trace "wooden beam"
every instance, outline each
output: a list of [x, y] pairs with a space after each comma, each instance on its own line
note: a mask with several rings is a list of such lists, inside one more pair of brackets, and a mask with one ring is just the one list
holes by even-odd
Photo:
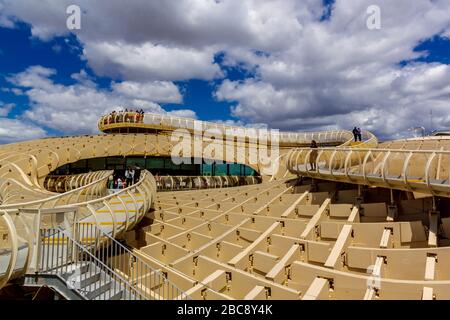
[[299, 204], [308, 196], [309, 192], [310, 191], [305, 191], [294, 203], [281, 214], [281, 217], [288, 217], [295, 209], [298, 204]]
[[359, 208], [355, 206], [356, 207], [353, 207], [351, 212], [349, 216], [347, 221], [350, 222], [359, 222]]
[[303, 300], [311, 300], [322, 299], [327, 298], [328, 290], [329, 290], [328, 281], [327, 279], [316, 277], [306, 292], [302, 299]]
[[264, 299], [266, 298], [266, 294], [265, 289], [263, 286], [257, 285], [248, 293], [247, 293], [243, 299], [244, 300], [259, 300]]
[[245, 263], [245, 258], [248, 258], [248, 256], [256, 247], [258, 245], [268, 237], [280, 224], [279, 222], [275, 222], [268, 228], [253, 242], [242, 251], [235, 256], [231, 259], [228, 262], [229, 265], [239, 268], [243, 268]]
[[436, 257], [437, 256], [427, 256], [426, 261], [425, 276], [425, 280], [434, 280], [435, 276]]
[[423, 289], [422, 300], [433, 300], [433, 288], [428, 287], [424, 287]]
[[437, 247], [438, 243], [437, 235], [438, 233], [438, 220], [439, 214], [436, 212], [430, 212], [429, 217], [429, 222], [430, 226], [429, 227], [428, 246], [431, 247]]
[[341, 253], [350, 240], [351, 233], [352, 229], [352, 225], [344, 225], [332, 249], [330, 254], [325, 262], [324, 266], [330, 268], [335, 268]]
[[389, 238], [391, 234], [391, 230], [389, 229], [385, 229], [383, 232], [380, 243], [380, 248], [386, 249], [388, 246], [389, 242]]
[[288, 251], [272, 269], [266, 274], [266, 278], [275, 282], [281, 283], [280, 279], [283, 275], [285, 266], [289, 264], [294, 260], [297, 258], [297, 253], [299, 252], [300, 246], [299, 244], [295, 244], [291, 246], [291, 247]]
[[310, 220], [306, 226], [304, 230], [300, 236], [301, 239], [305, 239], [309, 236], [311, 232], [319, 222], [326, 211], [329, 210], [329, 206], [331, 202], [331, 198], [327, 198], [318, 210]]

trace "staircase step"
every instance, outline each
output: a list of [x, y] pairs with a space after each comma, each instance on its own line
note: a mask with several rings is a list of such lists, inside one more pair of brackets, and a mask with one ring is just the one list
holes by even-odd
[[80, 284], [81, 288], [83, 288], [95, 282], [99, 281], [101, 276], [101, 272], [99, 271], [92, 271], [92, 273], [88, 272], [85, 273], [80, 276]]
[[107, 279], [102, 279], [98, 281], [93, 283], [88, 286], [85, 287], [80, 290], [84, 296], [91, 300], [103, 293], [111, 288], [111, 280]]
[[89, 264], [87, 263], [80, 263], [76, 264], [71, 264], [66, 267], [66, 266], [60, 268], [60, 269], [62, 272], [62, 277], [67, 280], [67, 278], [68, 278], [76, 273], [76, 271], [79, 271], [81, 275], [82, 274], [86, 273], [89, 269]]
[[124, 291], [116, 286], [116, 288], [115, 289], [113, 284], [112, 284], [110, 289], [100, 294], [93, 299], [96, 300], [121, 300], [124, 296]]

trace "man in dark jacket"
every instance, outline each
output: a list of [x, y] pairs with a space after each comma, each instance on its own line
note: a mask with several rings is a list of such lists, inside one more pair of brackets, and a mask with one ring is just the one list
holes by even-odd
[[354, 138], [355, 143], [358, 139], [358, 136], [359, 132], [357, 128], [358, 127], [354, 127], [354, 129], [352, 131]]

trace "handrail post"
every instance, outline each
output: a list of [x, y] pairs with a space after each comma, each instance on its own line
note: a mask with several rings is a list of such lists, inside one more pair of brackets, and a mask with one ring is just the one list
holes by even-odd
[[35, 262], [34, 266], [35, 270], [35, 274], [39, 273], [40, 269], [40, 267], [42, 243], [41, 227], [42, 221], [42, 214], [41, 209], [37, 209], [37, 212], [35, 224], [35, 235], [34, 239], [35, 243], [33, 244], [34, 246], [35, 254], [34, 252]]

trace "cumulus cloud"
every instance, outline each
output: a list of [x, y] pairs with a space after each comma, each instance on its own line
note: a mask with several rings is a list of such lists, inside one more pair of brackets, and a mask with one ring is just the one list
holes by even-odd
[[9, 143], [18, 142], [18, 141], [35, 139], [45, 137], [46, 133], [43, 129], [35, 125], [22, 121], [18, 119], [11, 119], [0, 117], [0, 143]]
[[145, 83], [141, 83], [128, 81], [126, 81], [119, 83], [114, 83], [112, 86], [115, 91], [127, 97], [133, 98], [144, 99], [150, 100], [162, 103], [181, 103], [183, 98], [177, 86], [171, 82], [163, 81], [157, 81]]
[[[66, 133], [92, 133], [97, 132], [96, 124], [101, 115], [108, 113], [114, 108], [118, 109], [121, 106], [128, 108], [141, 108], [148, 112], [167, 113], [159, 104], [144, 98], [140, 99], [131, 92], [126, 93], [127, 85], [114, 84], [112, 89], [98, 89], [89, 78], [85, 71], [72, 75], [72, 79], [79, 81], [72, 85], [64, 85], [56, 83], [50, 78], [56, 74], [55, 70], [39, 66], [32, 66], [24, 71], [8, 78], [11, 83], [22, 88], [23, 93], [29, 97], [31, 107], [22, 114], [24, 119], [29, 120], [49, 128], [60, 130]], [[159, 100], [170, 100], [177, 90], [165, 82], [160, 89], [157, 84], [141, 84], [141, 88], [149, 88], [159, 94]], [[196, 116], [194, 112], [187, 110], [176, 111]], [[169, 96], [164, 96], [164, 85], [171, 89], [165, 91]]]
[[253, 59], [258, 77], [241, 81], [224, 80], [215, 93], [216, 99], [233, 103], [232, 112], [234, 116], [251, 121], [269, 122], [271, 126], [286, 129], [319, 129], [337, 127], [350, 128], [354, 125], [360, 125], [385, 137], [406, 135], [411, 126], [428, 124], [429, 113], [432, 108], [435, 117], [434, 126], [439, 127], [448, 127], [449, 94], [449, 66], [437, 63], [409, 63], [403, 68], [399, 62], [413, 60], [428, 53], [413, 50], [419, 43], [440, 33], [450, 22], [450, 3], [443, 1], [394, 1], [375, 1], [380, 6], [382, 14], [382, 26], [380, 30], [372, 31], [366, 28], [365, 8], [374, 1], [335, 1], [330, 19], [324, 22], [314, 21], [304, 24], [303, 32], [288, 50], [254, 58], [250, 55], [244, 56], [244, 60], [248, 65]]
[[198, 50], [186, 48], [169, 47], [150, 43], [146, 43], [141, 45], [131, 45], [119, 42], [111, 43], [104, 42], [102, 43], [89, 43], [84, 50], [84, 55], [88, 60], [90, 65], [98, 74], [103, 75], [144, 81], [157, 79], [164, 80], [187, 80], [192, 78], [210, 80], [220, 76], [222, 74], [218, 65], [213, 62], [214, 58], [214, 52], [210, 50]]
[[[87, 128], [101, 111], [118, 104], [143, 104], [149, 109], [163, 112], [157, 102], [182, 103], [182, 98], [173, 81], [196, 79], [219, 81], [214, 95], [217, 100], [232, 104], [230, 111], [239, 123], [267, 123], [272, 127], [288, 130], [314, 130], [352, 127], [358, 125], [385, 137], [401, 137], [413, 126], [422, 125], [432, 108], [436, 127], [449, 127], [449, 66], [440, 63], [412, 62], [428, 53], [413, 51], [418, 44], [436, 35], [450, 38], [450, 4], [448, 0], [362, 0], [358, 1], [336, 0], [327, 19], [321, 19], [327, 9], [319, 0], [290, 0], [202, 1], [198, 0], [154, 1], [136, 0], [124, 7], [121, 0], [80, 0], [76, 2], [82, 9], [82, 29], [75, 32], [83, 48], [82, 54], [96, 74], [112, 77], [115, 81], [109, 90], [96, 88], [91, 79], [82, 73], [72, 76], [79, 82], [71, 86], [62, 86], [51, 81], [54, 71], [36, 68], [15, 77], [15, 83], [29, 88], [25, 91], [33, 105], [26, 117], [47, 125], [70, 115], [81, 121], [75, 125]], [[16, 19], [30, 23], [33, 36], [45, 41], [59, 35], [66, 35], [70, 32], [65, 27], [65, 10], [71, 0], [51, 0], [33, 3], [26, 0], [0, 0], [0, 24], [9, 25]], [[366, 8], [377, 4], [381, 10], [381, 30], [368, 30]], [[220, 66], [244, 68], [252, 74], [252, 78], [231, 81]], [[218, 64], [215, 58], [219, 54], [223, 55], [222, 65]], [[89, 115], [76, 115], [77, 108]], [[185, 110], [176, 112], [187, 114], [194, 112]]]

